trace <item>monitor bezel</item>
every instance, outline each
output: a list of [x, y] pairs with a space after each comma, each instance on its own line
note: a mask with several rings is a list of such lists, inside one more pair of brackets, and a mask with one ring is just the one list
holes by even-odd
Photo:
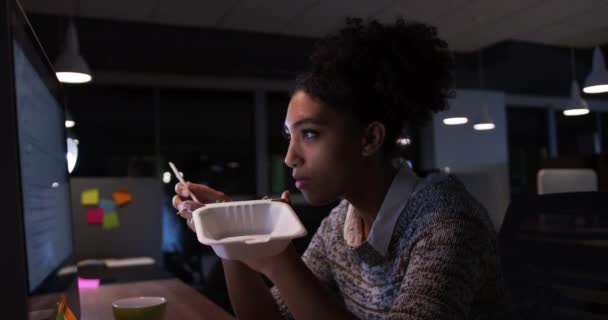
[[0, 109], [0, 136], [5, 137], [5, 146], [6, 154], [0, 158], [0, 166], [5, 170], [7, 175], [11, 175], [8, 179], [8, 183], [2, 184], [2, 192], [0, 192], [0, 201], [4, 204], [8, 214], [5, 215], [4, 223], [0, 223], [0, 238], [6, 245], [4, 252], [4, 258], [11, 262], [4, 264], [2, 272], [11, 276], [6, 276], [5, 283], [12, 293], [2, 297], [3, 303], [11, 306], [13, 318], [25, 318], [28, 312], [28, 298], [29, 292], [27, 268], [25, 257], [25, 241], [23, 231], [23, 223], [19, 158], [17, 120], [14, 78], [11, 17], [14, 5], [12, 0], [2, 0], [0, 11], [0, 60], [9, 63], [0, 63], [0, 105], [5, 106]]

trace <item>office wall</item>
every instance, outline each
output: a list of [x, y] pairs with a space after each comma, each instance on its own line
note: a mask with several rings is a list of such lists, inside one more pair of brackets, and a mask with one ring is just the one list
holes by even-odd
[[[445, 169], [446, 167], [464, 183], [468, 189], [488, 210], [492, 221], [497, 230], [501, 224], [510, 199], [508, 164], [508, 151], [505, 96], [503, 92], [467, 90], [459, 90], [455, 99], [451, 99], [452, 110], [461, 114], [465, 114], [469, 119], [469, 124], [457, 126], [447, 126], [442, 123], [444, 113], [435, 115], [432, 125], [432, 136], [426, 138], [428, 144], [432, 141], [432, 156], [426, 157], [431, 164], [426, 163], [425, 167]], [[482, 103], [486, 106], [490, 115], [496, 124], [496, 129], [488, 131], [477, 131], [473, 129], [473, 124], [480, 114]]]
[[[71, 188], [75, 252], [76, 259], [97, 258], [116, 258], [140, 256], [148, 256], [153, 258], [162, 265], [161, 252], [162, 224], [162, 197], [161, 180], [153, 178], [74, 178], [70, 180]], [[112, 192], [119, 190], [128, 190], [134, 199], [128, 204], [117, 208], [120, 224], [119, 228], [108, 230], [104, 230], [101, 225], [92, 225], [87, 223], [87, 208], [81, 204], [81, 192], [91, 188], [99, 189], [100, 197], [112, 199]]]

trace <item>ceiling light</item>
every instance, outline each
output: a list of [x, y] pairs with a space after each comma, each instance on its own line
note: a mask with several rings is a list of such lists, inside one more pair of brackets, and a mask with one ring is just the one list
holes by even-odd
[[576, 116], [585, 115], [590, 112], [589, 108], [586, 102], [581, 98], [578, 82], [574, 80], [571, 87], [571, 96], [570, 107], [562, 112], [566, 116]]
[[[486, 106], [482, 104], [480, 117], [477, 122], [473, 126], [475, 130], [480, 131], [492, 130], [495, 128], [495, 124], [489, 114], [488, 110]], [[483, 62], [482, 49], [479, 52], [478, 66], [478, 70], [479, 82], [480, 90], [483, 90], [484, 86], [483, 67]]]
[[463, 114], [459, 113], [459, 110], [457, 105], [455, 101], [452, 99], [449, 103], [449, 109], [443, 113], [445, 115], [442, 121], [445, 125], [451, 126], [458, 125], [462, 125], [468, 123], [468, 118]]
[[493, 123], [477, 123], [475, 124], [474, 125], [474, 129], [479, 131], [490, 130], [494, 129], [495, 128], [495, 124]]
[[583, 92], [588, 94], [592, 94], [608, 92], [608, 70], [606, 69], [605, 62], [601, 49], [597, 45], [594, 50], [592, 63], [592, 67], [591, 71], [587, 77], [584, 85]]
[[55, 62], [56, 75], [60, 82], [69, 83], [85, 83], [92, 80], [90, 69], [84, 58], [80, 55], [79, 46], [76, 29], [72, 21], [70, 21], [66, 34], [62, 50], [59, 56]]
[[411, 144], [411, 139], [406, 137], [401, 138], [397, 139], [397, 144], [401, 146], [407, 146]]
[[446, 125], [452, 126], [453, 125], [460, 125], [468, 123], [468, 118], [464, 117], [448, 117], [443, 119], [443, 123]]
[[70, 128], [74, 127], [76, 123], [73, 118], [73, 117], [69, 111], [70, 110], [65, 109], [65, 126], [66, 128]]
[[589, 109], [587, 103], [582, 99], [578, 82], [576, 79], [575, 58], [574, 53], [574, 48], [570, 48], [570, 56], [571, 72], [572, 82], [570, 96], [570, 104], [567, 109], [562, 112], [566, 116], [577, 116], [584, 115], [589, 113]]

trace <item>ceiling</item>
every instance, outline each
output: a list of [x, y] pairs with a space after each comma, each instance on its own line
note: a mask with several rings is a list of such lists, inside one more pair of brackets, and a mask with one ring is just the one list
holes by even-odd
[[262, 32], [297, 36], [318, 37], [337, 28], [346, 16], [374, 18], [387, 23], [398, 16], [432, 24], [438, 27], [440, 35], [446, 39], [455, 51], [470, 52], [509, 39], [563, 46], [588, 47], [608, 43], [608, 0], [398, 0], [228, 0], [220, 1], [198, 0], [20, 0], [27, 12], [67, 16], [73, 15], [87, 17], [161, 24]]

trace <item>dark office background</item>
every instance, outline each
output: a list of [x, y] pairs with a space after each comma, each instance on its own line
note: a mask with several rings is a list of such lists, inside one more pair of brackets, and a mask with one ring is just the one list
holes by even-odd
[[[287, 145], [281, 134], [292, 79], [304, 69], [315, 38], [202, 28], [186, 27], [75, 17], [80, 39], [80, 49], [93, 70], [94, 82], [84, 85], [66, 85], [67, 106], [78, 124], [68, 133], [79, 140], [79, 159], [72, 176], [82, 177], [161, 176], [167, 169], [166, 161], [174, 161], [188, 180], [207, 184], [236, 197], [251, 198], [267, 195], [258, 193], [256, 177], [256, 139], [260, 133], [256, 128], [256, 103], [265, 100], [265, 131], [268, 193], [277, 195], [282, 189], [294, 190], [290, 172], [281, 162]], [[541, 167], [586, 167], [596, 169], [607, 163], [608, 137], [608, 112], [595, 112], [579, 117], [566, 117], [553, 106], [506, 105], [510, 197], [515, 199], [536, 193], [536, 174]], [[511, 95], [565, 96], [569, 93], [572, 77], [569, 64], [571, 55], [569, 48], [510, 40], [497, 43], [472, 52], [456, 52], [455, 86], [459, 89], [480, 89], [479, 72], [479, 54], [483, 54], [485, 80], [483, 89], [501, 91]], [[221, 283], [201, 284], [194, 275], [203, 257], [211, 254], [209, 248], [200, 248], [192, 233], [185, 232], [182, 240], [184, 254], [168, 256], [170, 270], [203, 292], [210, 292], [209, 285], [221, 287]], [[41, 14], [30, 14], [30, 20], [51, 60], [58, 55], [69, 18]], [[294, 204], [309, 233], [308, 237], [296, 241], [297, 250], [302, 252], [314, 231], [331, 206], [315, 208], [299, 203]], [[592, 50], [577, 48], [575, 52], [576, 79], [582, 84], [590, 69]], [[413, 145], [403, 149], [402, 155], [413, 162], [414, 168], [422, 175], [421, 159], [420, 132], [409, 132]], [[167, 74], [178, 80], [148, 81], [147, 74], [151, 80]], [[174, 179], [164, 187], [168, 199], [172, 194]], [[226, 306], [226, 295], [211, 298]], [[591, 99], [608, 99], [608, 94], [583, 97]], [[556, 136], [549, 135], [551, 125], [555, 125]], [[608, 53], [608, 44], [602, 44], [603, 51]], [[131, 82], [127, 76], [138, 74]], [[258, 79], [250, 82], [242, 79]]]
[[[144, 83], [117, 83], [109, 78], [82, 86], [66, 85], [66, 91], [69, 108], [79, 124], [70, 132], [81, 141], [79, 161], [73, 174], [77, 176], [123, 176], [131, 174], [157, 175], [166, 169], [165, 160], [174, 160], [191, 180], [210, 183], [232, 194], [255, 195], [255, 115], [255, 91], [250, 89], [209, 89], [175, 86], [156, 86]], [[284, 88], [264, 90], [267, 106], [268, 159], [283, 155], [286, 146], [280, 135], [290, 84], [294, 77], [305, 68], [307, 56], [314, 43], [314, 38], [209, 29], [192, 28], [86, 18], [75, 18], [79, 30], [81, 50], [93, 70], [102, 70], [105, 74], [130, 72], [148, 74], [196, 75], [266, 79], [284, 84]], [[484, 88], [514, 94], [557, 96], [569, 91], [570, 77], [570, 50], [566, 48], [507, 40], [483, 49], [485, 81]], [[519, 188], [517, 179], [531, 181], [534, 171], [515, 172], [522, 166], [536, 168], [541, 158], [548, 157], [546, 130], [533, 136], [537, 148], [532, 152], [531, 141], [517, 137], [528, 137], [546, 124], [545, 109], [508, 107], [510, 160], [519, 157], [510, 170], [515, 194]], [[604, 151], [607, 144], [606, 113], [594, 113], [582, 117], [568, 118], [556, 112], [559, 156], [588, 155], [595, 153], [595, 139], [599, 140]], [[57, 55], [68, 20], [62, 17], [33, 14], [30, 19], [50, 57]], [[478, 89], [478, 52], [456, 54], [456, 87], [462, 89]], [[591, 49], [575, 49], [578, 82], [583, 82], [590, 68]], [[417, 166], [419, 157], [416, 140], [406, 153]], [[535, 154], [522, 155], [524, 149]], [[157, 163], [157, 152], [163, 160]], [[526, 178], [516, 178], [523, 173]]]

